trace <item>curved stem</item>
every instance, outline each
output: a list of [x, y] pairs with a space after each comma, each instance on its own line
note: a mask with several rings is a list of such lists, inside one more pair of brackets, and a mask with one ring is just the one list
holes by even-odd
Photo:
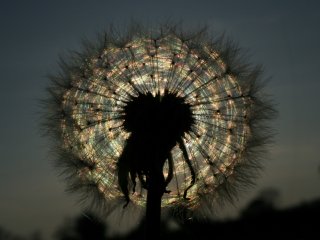
[[190, 185], [186, 188], [183, 195], [184, 199], [188, 199], [187, 197], [187, 193], [190, 188], [195, 184], [196, 176], [196, 174], [192, 166], [192, 164], [189, 158], [186, 147], [184, 144], [182, 139], [178, 140], [179, 146], [183, 153], [183, 155], [188, 166], [191, 174], [192, 178]]

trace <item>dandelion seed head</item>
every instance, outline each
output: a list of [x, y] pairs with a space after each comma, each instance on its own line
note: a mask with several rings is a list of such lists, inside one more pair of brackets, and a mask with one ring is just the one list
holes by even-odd
[[[260, 88], [254, 88], [259, 77], [255, 69], [251, 70], [239, 64], [237, 65], [229, 61], [228, 49], [233, 47], [221, 44], [221, 42], [213, 42], [202, 36], [196, 36], [186, 41], [173, 29], [163, 32], [156, 39], [147, 32], [141, 32], [128, 37], [127, 40], [105, 39], [103, 43], [86, 54], [77, 58], [72, 64], [66, 65], [64, 73], [49, 88], [51, 99], [48, 102], [54, 106], [48, 110], [55, 118], [48, 121], [50, 127], [58, 129], [56, 134], [58, 148], [64, 153], [61, 158], [64, 163], [74, 159], [74, 164], [65, 164], [72, 170], [72, 187], [93, 185], [101, 200], [107, 202], [123, 198], [123, 192], [119, 185], [118, 162], [134, 131], [152, 131], [152, 128], [148, 129], [148, 120], [147, 111], [136, 125], [128, 125], [129, 119], [137, 117], [137, 110], [145, 97], [148, 101], [171, 101], [174, 98], [181, 109], [183, 105], [187, 113], [179, 123], [187, 122], [183, 130], [177, 134], [185, 147], [185, 154], [177, 141], [168, 149], [174, 165], [170, 166], [169, 161], [164, 162], [163, 173], [166, 179], [171, 173], [174, 175], [167, 186], [170, 191], [162, 196], [162, 206], [184, 206], [192, 209], [198, 208], [205, 196], [205, 199], [215, 198], [221, 191], [219, 189], [233, 184], [231, 176], [243, 174], [238, 170], [246, 163], [250, 173], [250, 166], [255, 166], [253, 141], [267, 139], [268, 137], [263, 131], [259, 136], [255, 135], [259, 130], [256, 126], [266, 124], [263, 122], [272, 116], [273, 111], [266, 102], [254, 100]], [[146, 190], [140, 181], [136, 181], [135, 192], [129, 196], [134, 205], [146, 206]], [[160, 123], [168, 119], [164, 129], [169, 125], [174, 112], [166, 111], [163, 114], [170, 115], [157, 120]], [[187, 155], [195, 175], [193, 176], [184, 157]], [[187, 199], [183, 195], [188, 187]], [[189, 184], [195, 176], [195, 184]], [[132, 187], [133, 183], [128, 179], [128, 185]], [[135, 109], [131, 115], [128, 109]], [[49, 102], [56, 98], [55, 104]], [[151, 135], [161, 134], [152, 132]], [[126, 42], [120, 46], [119, 42]], [[255, 117], [259, 114], [259, 121]], [[257, 144], [258, 148], [264, 144]], [[153, 116], [159, 118], [160, 115]]]

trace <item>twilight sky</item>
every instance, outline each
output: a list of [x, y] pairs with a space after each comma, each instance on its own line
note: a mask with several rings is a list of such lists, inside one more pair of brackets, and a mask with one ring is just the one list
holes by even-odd
[[48, 81], [46, 74], [57, 70], [58, 56], [68, 50], [78, 49], [82, 38], [95, 39], [96, 33], [103, 31], [111, 23], [118, 25], [125, 24], [134, 19], [144, 23], [160, 23], [166, 20], [177, 22], [181, 21], [187, 26], [206, 24], [217, 32], [224, 32], [250, 53], [251, 61], [263, 65], [266, 77], [271, 77], [267, 90], [275, 100], [279, 114], [273, 125], [277, 132], [274, 145], [271, 149], [265, 169], [255, 188], [242, 196], [236, 206], [224, 210], [226, 215], [232, 215], [240, 209], [261, 190], [270, 187], [278, 189], [280, 193], [279, 206], [284, 207], [320, 197], [320, 165], [319, 142], [320, 124], [319, 97], [320, 81], [318, 72], [320, 68], [320, 18], [318, 1], [224, 1], [202, 0], [168, 0], [156, 1], [138, 0], [134, 1], [124, 0], [113, 1], [105, 0], [82, 1], [78, 0], [62, 1], [22, 1], [14, 0], [0, 3], [0, 82], [1, 117], [0, 122], [0, 226], [25, 236], [38, 229], [48, 236], [67, 217], [71, 217], [81, 212], [81, 208], [76, 204], [77, 196], [64, 193], [65, 185], [57, 175], [50, 161], [49, 144], [40, 134], [39, 125], [39, 108], [38, 99], [43, 98]]

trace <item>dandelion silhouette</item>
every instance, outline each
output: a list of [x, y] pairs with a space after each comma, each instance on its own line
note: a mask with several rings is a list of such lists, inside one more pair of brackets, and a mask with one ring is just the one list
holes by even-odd
[[125, 199], [124, 207], [130, 203], [141, 206], [147, 206], [147, 218], [152, 224], [148, 227], [153, 230], [160, 220], [160, 206], [185, 207], [197, 210], [204, 202], [209, 207], [223, 195], [231, 199], [237, 187], [250, 184], [260, 165], [261, 152], [270, 136], [266, 121], [273, 117], [274, 111], [258, 85], [261, 71], [258, 67], [251, 67], [241, 59], [237, 49], [229, 42], [209, 38], [207, 32], [203, 31], [192, 34], [181, 33], [174, 28], [163, 28], [153, 32], [135, 28], [126, 35], [121, 37], [111, 32], [104, 35], [103, 40], [96, 44], [87, 45], [85, 53], [75, 54], [69, 62], [63, 61], [61, 75], [51, 76], [52, 84], [49, 88], [50, 97], [47, 102], [47, 125], [50, 133], [54, 133], [59, 160], [68, 176], [68, 181], [72, 190], [82, 190], [88, 195], [95, 194], [104, 204], [116, 199]]

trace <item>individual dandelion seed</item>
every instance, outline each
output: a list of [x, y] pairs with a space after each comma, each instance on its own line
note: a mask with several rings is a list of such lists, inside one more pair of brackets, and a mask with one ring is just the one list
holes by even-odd
[[108, 32], [100, 43], [87, 47], [86, 52], [75, 56], [67, 63], [62, 64], [63, 70], [60, 75], [52, 77], [52, 84], [49, 88], [50, 97], [47, 101], [47, 126], [57, 141], [56, 146], [60, 154], [60, 160], [69, 175], [68, 180], [71, 188], [93, 194], [104, 204], [116, 199], [125, 199], [124, 206], [130, 203], [141, 206], [146, 206], [149, 193], [157, 198], [162, 207], [170, 206], [197, 209], [204, 203], [211, 208], [215, 199], [222, 197], [230, 198], [240, 184], [249, 184], [259, 165], [260, 152], [271, 135], [266, 122], [274, 116], [274, 110], [259, 87], [260, 71], [258, 67], [250, 67], [240, 58], [236, 48], [222, 39], [213, 41], [204, 30], [193, 34], [184, 34], [174, 28], [161, 28], [151, 31], [136, 29], [123, 38]]

